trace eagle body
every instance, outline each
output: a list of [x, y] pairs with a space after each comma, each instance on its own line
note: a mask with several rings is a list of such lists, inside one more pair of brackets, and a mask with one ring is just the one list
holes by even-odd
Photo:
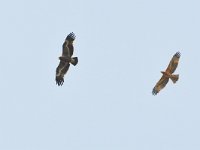
[[172, 58], [166, 70], [165, 71], [161, 71], [162, 75], [163, 74], [160, 80], [158, 81], [153, 89], [152, 94], [155, 95], [161, 90], [165, 87], [169, 80], [170, 78], [174, 84], [175, 83], [178, 81], [179, 77], [179, 75], [177, 74], [173, 74], [176, 69], [178, 65], [179, 60], [181, 55], [180, 52], [177, 52]]
[[73, 32], [69, 34], [66, 38], [62, 46], [62, 56], [59, 57], [60, 62], [57, 68], [56, 69], [56, 76], [55, 81], [56, 79], [56, 83], [58, 86], [62, 86], [64, 82], [64, 76], [67, 72], [70, 66], [70, 64], [77, 65], [78, 61], [78, 57], [72, 57], [74, 51], [73, 42], [75, 39], [75, 35]]

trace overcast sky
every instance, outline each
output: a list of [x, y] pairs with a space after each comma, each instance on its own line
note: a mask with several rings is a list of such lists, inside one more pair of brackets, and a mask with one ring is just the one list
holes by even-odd
[[[99, 1], [91, 0], [36, 0], [32, 1], [24, 0], [8, 0], [0, 3], [0, 16], [1, 20], [0, 29], [1, 53], [0, 66], [1, 70], [0, 79], [0, 150], [7, 150], [190, 150], [200, 150], [200, 144], [200, 98], [199, 93], [200, 37], [200, 2], [196, 0], [125, 0], [121, 1], [113, 0], [103, 0]], [[63, 41], [70, 32], [74, 32], [76, 35], [74, 56], [79, 57], [79, 65], [71, 66], [65, 78], [65, 82], [62, 87], [58, 87], [55, 82], [55, 71], [59, 62], [58, 58], [61, 54]], [[156, 96], [152, 96], [152, 89], [161, 76], [160, 71], [165, 70], [171, 58], [178, 50], [182, 53], [176, 73], [181, 76], [175, 85], [170, 81], [166, 87]]]

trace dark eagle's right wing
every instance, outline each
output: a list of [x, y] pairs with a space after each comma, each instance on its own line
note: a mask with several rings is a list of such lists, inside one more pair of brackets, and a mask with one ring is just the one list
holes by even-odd
[[155, 95], [158, 93], [159, 93], [159, 91], [163, 89], [165, 87], [169, 80], [169, 78], [168, 78], [163, 75], [161, 78], [156, 84], [152, 91], [152, 94]]
[[58, 84], [58, 86], [62, 86], [62, 85], [64, 82], [64, 76], [67, 72], [70, 66], [69, 62], [63, 61], [61, 60], [56, 70], [56, 77], [55, 81], [56, 79], [56, 84]]

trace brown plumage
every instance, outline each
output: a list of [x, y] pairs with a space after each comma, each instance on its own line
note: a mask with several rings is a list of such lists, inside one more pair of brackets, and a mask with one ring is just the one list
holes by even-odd
[[172, 58], [167, 68], [164, 72], [162, 70], [161, 73], [163, 74], [160, 80], [158, 81], [153, 89], [152, 94], [155, 95], [161, 90], [165, 87], [169, 80], [169, 78], [171, 79], [173, 83], [177, 83], [175, 82], [179, 79], [179, 75], [175, 75], [173, 74], [176, 69], [178, 65], [179, 59], [181, 55], [180, 52], [177, 52]]
[[66, 38], [64, 42], [62, 47], [63, 51], [62, 52], [62, 56], [59, 57], [60, 62], [56, 70], [56, 76], [55, 81], [56, 79], [56, 84], [58, 84], [58, 86], [62, 86], [64, 82], [64, 76], [67, 72], [70, 66], [70, 64], [73, 64], [75, 66], [78, 62], [78, 57], [72, 57], [74, 49], [73, 44], [74, 39], [75, 41], [75, 35], [73, 32], [69, 34]]

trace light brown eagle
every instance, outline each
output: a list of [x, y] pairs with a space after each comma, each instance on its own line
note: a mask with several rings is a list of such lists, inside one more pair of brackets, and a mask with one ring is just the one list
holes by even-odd
[[169, 78], [171, 79], [173, 83], [177, 83], [175, 82], [179, 79], [179, 75], [177, 74], [178, 75], [173, 74], [176, 69], [178, 65], [179, 59], [181, 55], [180, 52], [177, 52], [172, 58], [166, 70], [165, 71], [161, 71], [162, 75], [163, 74], [161, 78], [157, 83], [153, 89], [152, 94], [155, 95], [158, 93], [159, 93], [159, 91], [165, 87], [169, 80]]
[[62, 86], [64, 82], [64, 76], [67, 72], [70, 66], [70, 64], [75, 65], [73, 66], [77, 65], [78, 61], [78, 57], [72, 57], [74, 49], [73, 44], [74, 39], [75, 41], [75, 35], [73, 32], [69, 34], [66, 38], [62, 46], [62, 56], [59, 57], [60, 62], [56, 70], [56, 76], [55, 81], [56, 79], [56, 83], [58, 86]]

